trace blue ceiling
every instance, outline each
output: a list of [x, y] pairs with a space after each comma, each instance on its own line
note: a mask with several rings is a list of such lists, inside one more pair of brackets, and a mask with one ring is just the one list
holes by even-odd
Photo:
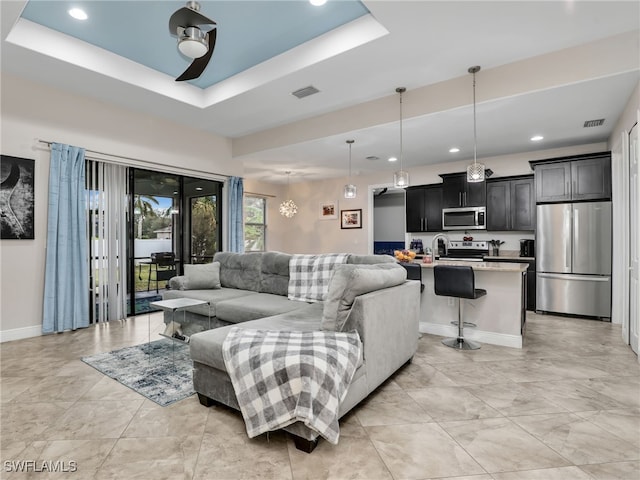
[[[201, 1], [201, 13], [217, 22], [217, 40], [212, 59], [201, 77], [188, 83], [202, 88], [206, 88], [369, 13], [368, 9], [358, 0], [330, 0], [321, 7], [312, 6], [307, 0], [253, 0], [217, 1]], [[177, 50], [177, 38], [170, 34], [168, 27], [169, 17], [177, 10], [186, 5], [186, 1], [54, 1], [30, 0], [22, 13], [23, 18], [95, 45], [175, 78], [187, 68], [191, 61]], [[73, 7], [83, 8], [89, 18], [83, 21], [76, 20], [66, 12]]]

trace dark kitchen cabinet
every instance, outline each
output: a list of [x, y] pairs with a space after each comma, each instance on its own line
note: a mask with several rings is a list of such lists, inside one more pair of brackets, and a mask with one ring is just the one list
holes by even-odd
[[535, 230], [536, 221], [535, 216], [535, 203], [534, 180], [533, 175], [527, 175], [492, 179], [487, 180], [486, 188], [487, 224], [487, 231], [501, 231], [518, 230], [520, 231]]
[[443, 187], [443, 208], [467, 207], [480, 206], [485, 206], [486, 200], [486, 182], [467, 182], [466, 173], [443, 174], [439, 175], [443, 178], [442, 189]]
[[435, 184], [433, 185], [426, 185], [406, 188], [405, 204], [406, 212], [406, 232], [435, 232], [442, 231], [442, 184]]
[[566, 157], [555, 159], [529, 162], [535, 171], [536, 201], [540, 203], [589, 200], [611, 200], [611, 159], [610, 152]]

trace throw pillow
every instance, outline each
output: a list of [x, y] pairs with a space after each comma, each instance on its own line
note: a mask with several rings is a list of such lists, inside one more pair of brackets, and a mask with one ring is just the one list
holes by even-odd
[[328, 290], [330, 280], [335, 266], [346, 263], [351, 254], [337, 253], [335, 254], [305, 255], [299, 254], [292, 255], [289, 261], [289, 270], [288, 299], [292, 300], [308, 302], [319, 302], [325, 300]]
[[350, 310], [357, 296], [374, 291], [402, 284], [406, 279], [406, 270], [397, 263], [388, 263], [373, 265], [357, 265], [351, 264], [337, 265], [330, 283], [323, 311], [323, 317], [321, 326], [322, 330], [341, 331], [344, 327]]
[[221, 289], [220, 276], [220, 262], [212, 262], [214, 263], [202, 264], [185, 264], [185, 270], [184, 281], [182, 287], [183, 290], [210, 289]]

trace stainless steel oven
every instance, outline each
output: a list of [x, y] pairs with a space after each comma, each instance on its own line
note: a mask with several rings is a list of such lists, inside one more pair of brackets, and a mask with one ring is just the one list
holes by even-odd
[[486, 229], [486, 207], [472, 207], [452, 208], [442, 209], [442, 216], [443, 230], [482, 230]]

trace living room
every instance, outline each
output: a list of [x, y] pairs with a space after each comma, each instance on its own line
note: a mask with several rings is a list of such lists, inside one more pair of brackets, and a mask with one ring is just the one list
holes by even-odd
[[[484, 65], [477, 78], [481, 102], [487, 105], [533, 91], [626, 74], [636, 75], [616, 118], [607, 118], [608, 135], [594, 142], [576, 138], [565, 146], [532, 146], [513, 153], [483, 154], [482, 107], [478, 113], [479, 159], [499, 177], [532, 173], [528, 161], [607, 151], [612, 151], [614, 203], [622, 200], [628, 184], [621, 161], [627, 151], [621, 139], [636, 124], [640, 92], [638, 81], [638, 20], [633, 31], [608, 29], [584, 44], [565, 42], [563, 50], [521, 56], [516, 64], [501, 65], [501, 61], [463, 55], [458, 69], [427, 85], [398, 73], [383, 94], [364, 99], [355, 98], [351, 101], [305, 117], [290, 117], [241, 136], [217, 134], [156, 113], [154, 105], [168, 106], [184, 118], [191, 108], [171, 99], [159, 99], [142, 88], [65, 63], [66, 77], [51, 57], [6, 42], [7, 35], [25, 2], [2, 2], [2, 154], [35, 160], [34, 240], [2, 240], [1, 336], [4, 386], [14, 393], [17, 385], [6, 383], [7, 368], [16, 366], [20, 355], [33, 362], [31, 376], [43, 380], [35, 369], [53, 358], [54, 350], [67, 348], [75, 337], [109, 351], [112, 345], [146, 341], [146, 315], [142, 315], [116, 328], [95, 328], [98, 338], [67, 333], [47, 338], [41, 344], [50, 148], [38, 140], [60, 142], [87, 148], [107, 160], [122, 157], [130, 166], [183, 174], [186, 169], [212, 177], [243, 176], [244, 190], [266, 197], [268, 225], [265, 250], [295, 253], [372, 253], [373, 189], [392, 183], [394, 164], [371, 169], [364, 157], [375, 153], [374, 142], [361, 131], [387, 124], [394, 142], [398, 140], [398, 86], [405, 85], [405, 120], [463, 108], [470, 126], [471, 80], [466, 68], [476, 63]], [[579, 388], [582, 405], [568, 392], [556, 393], [555, 403], [533, 388], [526, 393], [541, 402], [541, 413], [573, 412], [571, 418], [587, 436], [603, 434], [599, 443], [616, 442], [615, 452], [604, 454], [595, 461], [564, 457], [538, 462], [496, 465], [479, 455], [460, 469], [431, 470], [420, 462], [420, 452], [437, 447], [436, 420], [427, 435], [407, 427], [407, 419], [373, 419], [378, 408], [390, 416], [391, 405], [411, 404], [405, 415], [423, 419], [426, 412], [407, 400], [404, 390], [434, 387], [433, 394], [444, 394], [447, 388], [467, 386], [466, 400], [482, 399], [483, 392], [469, 372], [495, 377], [472, 356], [453, 358], [426, 334], [419, 350], [428, 368], [408, 370], [395, 379], [359, 414], [349, 416], [343, 425], [341, 445], [334, 449], [325, 443], [306, 459], [293, 450], [284, 436], [245, 442], [241, 417], [218, 409], [215, 417], [193, 399], [169, 413], [159, 413], [154, 405], [142, 404], [126, 389], [83, 370], [77, 359], [58, 358], [55, 365], [66, 366], [65, 374], [83, 378], [77, 394], [52, 398], [56, 419], [81, 397], [106, 400], [102, 409], [121, 408], [132, 414], [118, 420], [122, 430], [93, 436], [41, 434], [45, 429], [29, 428], [29, 435], [3, 440], [3, 459], [55, 459], [55, 449], [83, 448], [84, 440], [93, 442], [100, 458], [91, 474], [100, 479], [100, 464], [117, 473], [117, 460], [131, 467], [124, 476], [145, 478], [145, 469], [164, 460], [136, 450], [140, 463], [124, 454], [136, 439], [164, 437], [159, 441], [144, 440], [145, 450], [166, 453], [171, 475], [182, 478], [233, 478], [232, 461], [209, 469], [190, 454], [172, 454], [208, 438], [201, 448], [201, 458], [224, 447], [215, 435], [225, 431], [257, 465], [285, 465], [284, 470], [270, 470], [272, 478], [318, 476], [341, 478], [357, 474], [362, 478], [425, 478], [475, 475], [479, 478], [536, 478], [522, 471], [546, 469], [547, 478], [615, 478], [611, 471], [634, 479], [638, 469], [638, 436], [615, 421], [602, 415], [597, 431], [596, 422], [595, 393]], [[622, 340], [620, 310], [630, 297], [614, 283], [612, 323], [577, 324], [563, 316], [554, 323], [532, 324], [531, 338], [557, 337], [589, 342], [587, 348], [601, 362], [610, 351], [617, 362], [600, 371], [591, 362], [589, 371], [564, 375], [551, 370], [528, 381], [589, 379], [600, 395], [613, 391], [609, 410], [624, 412], [630, 425], [638, 425], [637, 358]], [[436, 162], [410, 156], [413, 131], [405, 132], [407, 165], [413, 186], [440, 182], [440, 174], [464, 171], [473, 159], [469, 149], [456, 160], [441, 156]], [[482, 346], [483, 361], [511, 361], [540, 365], [550, 358], [561, 359], [556, 350], [565, 347], [577, 355], [579, 347], [562, 342], [539, 346], [542, 354], [529, 358], [504, 347]], [[338, 220], [321, 220], [318, 207], [326, 201], [336, 201], [339, 210], [362, 210], [362, 229], [342, 229]], [[344, 199], [343, 188], [347, 178], [347, 138], [355, 138], [353, 183], [359, 188], [356, 199]], [[315, 157], [321, 143], [330, 143], [331, 173], [322, 177], [322, 165], [299, 164], [301, 156]], [[19, 366], [24, 389], [7, 398], [8, 404], [30, 389], [34, 397], [47, 389], [25, 380], [26, 365]], [[494, 416], [477, 410], [464, 416], [430, 416], [446, 423]], [[287, 219], [277, 212], [281, 202], [291, 197], [299, 208], [296, 216]], [[603, 382], [603, 372], [634, 385], [636, 390]], [[193, 415], [194, 440], [179, 423], [185, 415]], [[622, 2], [611, 23], [622, 26], [628, 2]], [[237, 460], [238, 472], [260, 476], [247, 461]], [[623, 251], [629, 243], [614, 232], [614, 251]], [[394, 442], [413, 453], [406, 458], [394, 450]], [[363, 2], [372, 12], [389, 2]], [[509, 235], [510, 250], [516, 250], [519, 233]], [[342, 462], [354, 470], [332, 470], [330, 465]], [[233, 116], [233, 106], [223, 107], [219, 117]], [[518, 428], [532, 433], [534, 426], [524, 421]], [[465, 446], [463, 431], [450, 437]], [[465, 128], [465, 140], [470, 148], [473, 132]], [[617, 226], [627, 223], [622, 215], [626, 206], [618, 213]], [[251, 111], [243, 111], [234, 122], [253, 115]], [[157, 425], [165, 420], [173, 436]], [[435, 352], [452, 365], [443, 367]], [[622, 441], [633, 447], [631, 454], [621, 445]], [[309, 72], [295, 81], [312, 79]], [[304, 84], [287, 85], [287, 92]], [[609, 433], [613, 423], [619, 435]], [[561, 399], [574, 398], [575, 406]], [[534, 407], [524, 414], [537, 415]], [[155, 330], [163, 321], [154, 319]], [[37, 360], [42, 347], [47, 353]], [[385, 432], [384, 423], [395, 427]]]

